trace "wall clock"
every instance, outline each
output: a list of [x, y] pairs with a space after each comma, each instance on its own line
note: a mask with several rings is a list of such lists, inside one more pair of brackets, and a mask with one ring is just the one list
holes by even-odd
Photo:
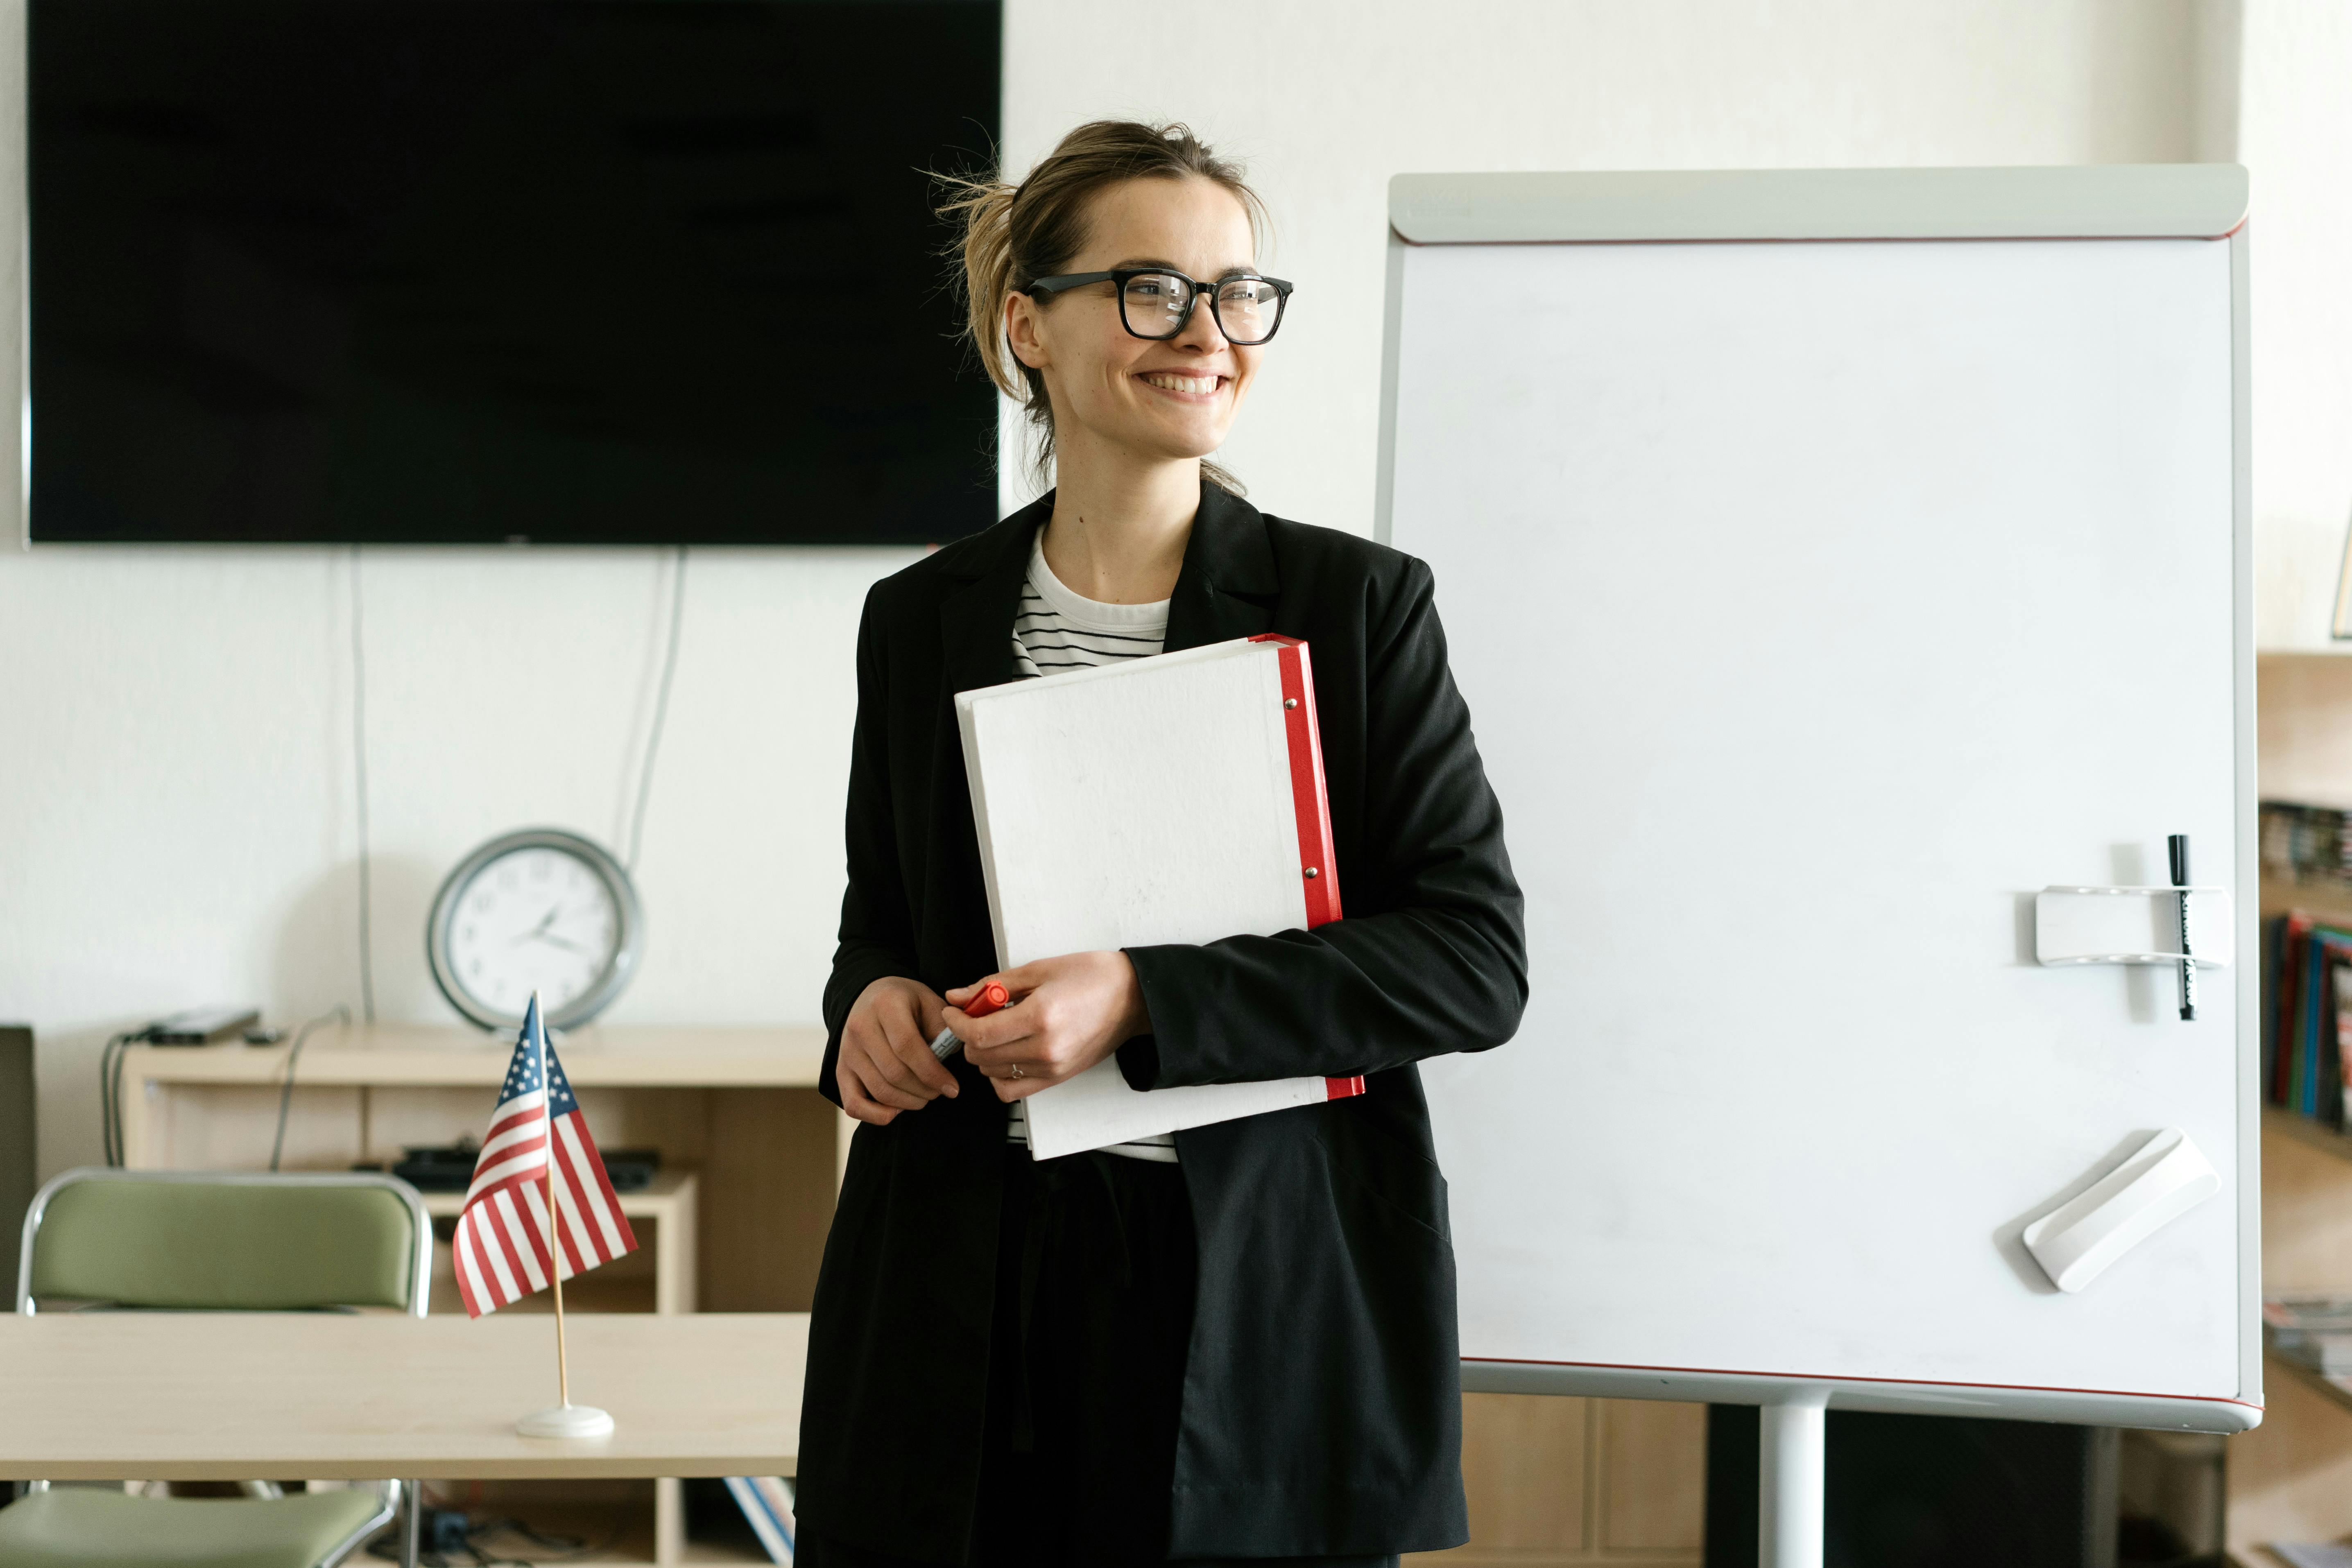
[[508, 834], [479, 846], [447, 875], [434, 901], [426, 930], [427, 956], [436, 983], [449, 1003], [472, 1022], [492, 1031], [520, 1027], [529, 997], [536, 988], [551, 1027], [578, 1027], [609, 1006], [631, 980], [642, 951], [644, 926], [638, 898], [626, 870], [598, 844], [562, 829], [532, 828]]

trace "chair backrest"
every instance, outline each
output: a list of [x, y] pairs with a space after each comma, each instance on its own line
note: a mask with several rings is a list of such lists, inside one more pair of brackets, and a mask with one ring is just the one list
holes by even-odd
[[371, 1173], [163, 1172], [83, 1168], [60, 1174], [37, 1193], [24, 1222], [16, 1310], [30, 1314], [36, 1297], [68, 1298], [127, 1307], [267, 1310], [344, 1306], [392, 1306], [422, 1317], [425, 1311], [432, 1249], [430, 1224], [416, 1189], [394, 1177]]

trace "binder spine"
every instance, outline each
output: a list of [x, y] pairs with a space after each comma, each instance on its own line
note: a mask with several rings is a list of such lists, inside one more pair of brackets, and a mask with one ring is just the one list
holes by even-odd
[[[1260, 634], [1248, 640], [1276, 644], [1299, 851], [1307, 928], [1341, 919], [1342, 912], [1314, 699], [1310, 652], [1305, 641], [1278, 634]], [[1354, 1097], [1366, 1092], [1363, 1077], [1326, 1078], [1326, 1100]]]
[[1248, 639], [1277, 646], [1294, 805], [1296, 811], [1306, 927], [1309, 929], [1343, 917], [1328, 814], [1308, 646], [1303, 640], [1276, 634], [1260, 634]]

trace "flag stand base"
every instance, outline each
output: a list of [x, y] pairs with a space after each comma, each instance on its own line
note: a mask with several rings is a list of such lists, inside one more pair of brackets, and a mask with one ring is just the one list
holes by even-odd
[[516, 1431], [523, 1436], [551, 1438], [591, 1438], [609, 1436], [615, 1430], [613, 1417], [601, 1408], [566, 1404], [540, 1410], [516, 1422]]

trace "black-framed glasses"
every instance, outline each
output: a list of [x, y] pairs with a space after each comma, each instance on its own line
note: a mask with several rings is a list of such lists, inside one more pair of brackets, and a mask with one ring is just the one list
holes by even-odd
[[1220, 331], [1234, 346], [1255, 346], [1273, 338], [1294, 285], [1284, 279], [1253, 276], [1234, 276], [1206, 284], [1168, 268], [1138, 268], [1062, 275], [1036, 279], [1021, 292], [1045, 298], [1071, 289], [1103, 282], [1115, 282], [1122, 323], [1130, 335], [1151, 341], [1171, 340], [1183, 331], [1204, 293]]

